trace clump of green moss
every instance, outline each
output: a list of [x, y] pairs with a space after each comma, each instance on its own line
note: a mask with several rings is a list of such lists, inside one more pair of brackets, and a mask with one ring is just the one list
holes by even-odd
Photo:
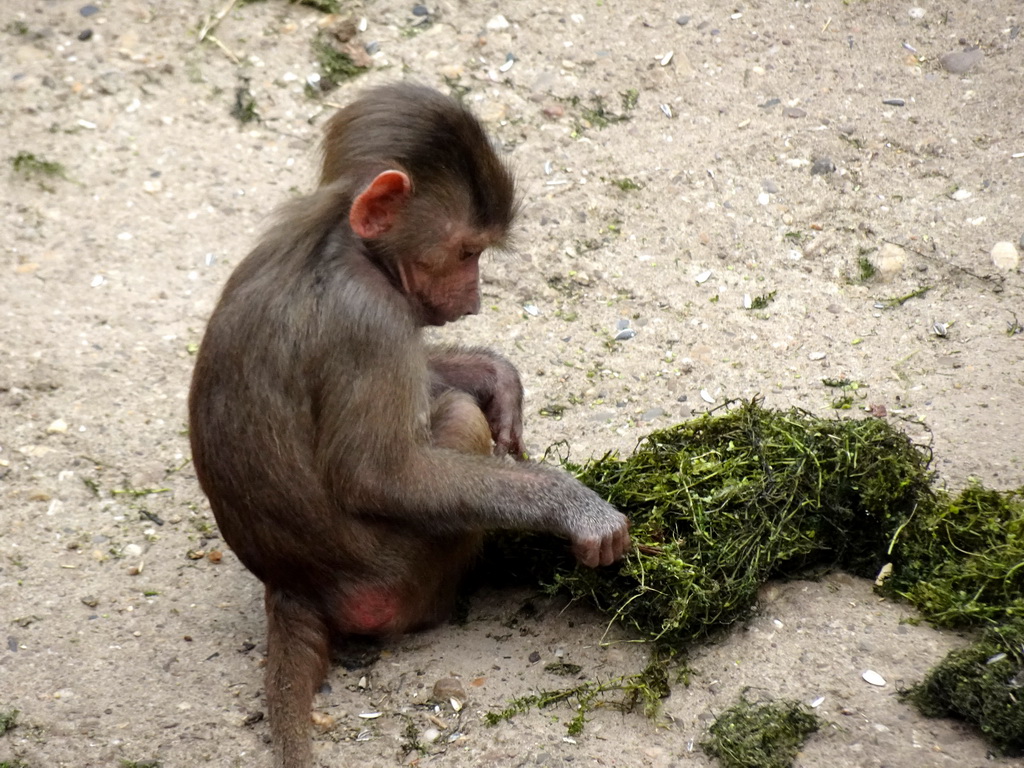
[[314, 39], [312, 45], [314, 56], [320, 65], [321, 73], [320, 88], [325, 91], [332, 90], [340, 84], [357, 76], [367, 71], [368, 67], [357, 64], [349, 54], [340, 50], [332, 43], [330, 35], [322, 30]]
[[917, 607], [929, 622], [944, 627], [992, 626], [1015, 619], [1024, 620], [1024, 488], [1007, 492], [999, 492], [974, 484], [955, 495], [940, 491], [931, 503], [923, 504], [901, 530], [895, 542], [893, 576], [885, 584], [884, 591], [906, 599]]
[[930, 493], [927, 458], [886, 421], [820, 419], [801, 411], [773, 411], [753, 400], [727, 412], [715, 413], [648, 435], [632, 455], [624, 459], [611, 455], [574, 468], [581, 480], [629, 516], [635, 548], [617, 569], [588, 570], [562, 565], [551, 581], [577, 598], [584, 598], [649, 638], [678, 647], [749, 615], [759, 588], [768, 578], [789, 574], [812, 565], [837, 565], [872, 578], [885, 560], [890, 537]]
[[[951, 702], [922, 703], [935, 686], [927, 685], [913, 699], [924, 711], [958, 714], [974, 721], [1000, 750], [1024, 743], [1024, 720], [1016, 703], [1024, 698], [1019, 659], [1024, 650], [1020, 627], [1024, 625], [1024, 489], [1000, 493], [974, 484], [956, 495], [933, 487], [929, 453], [883, 419], [823, 419], [799, 410], [768, 410], [755, 400], [647, 435], [629, 458], [610, 454], [582, 465], [566, 464], [586, 484], [629, 516], [634, 547], [619, 566], [595, 570], [575, 567], [559, 541], [523, 534], [500, 538], [488, 564], [504, 578], [542, 584], [588, 602], [664, 650], [681, 653], [688, 644], [745, 618], [754, 607], [759, 587], [769, 578], [792, 575], [812, 567], [841, 568], [872, 579], [886, 563], [893, 567], [880, 591], [915, 604], [926, 620], [944, 627], [991, 627], [996, 636], [1016, 638], [1017, 667], [1007, 677], [988, 677], [986, 699], [1005, 707], [984, 708], [960, 658], [952, 655], [940, 677]], [[1011, 650], [978, 652], [986, 658]]]
[[8, 731], [16, 727], [19, 714], [19, 710], [13, 708], [0, 711], [0, 735], [2, 735]]
[[1019, 619], [1002, 626], [987, 629], [978, 641], [966, 648], [952, 652], [922, 680], [902, 695], [928, 717], [952, 716], [961, 718], [978, 726], [993, 745], [1008, 755], [1024, 755], [1024, 620]]
[[26, 180], [34, 179], [39, 183], [40, 187], [49, 192], [55, 191], [46, 181], [53, 179], [67, 179], [68, 177], [66, 169], [63, 164], [45, 159], [27, 151], [21, 151], [9, 158], [12, 169]]
[[250, 82], [248, 78], [242, 78], [242, 82], [235, 90], [235, 101], [230, 111], [231, 116], [238, 120], [243, 125], [253, 122], [261, 122], [261, 117], [257, 109], [257, 103], [254, 95], [249, 86]]
[[806, 706], [796, 701], [780, 701], [750, 702], [744, 696], [739, 703], [724, 712], [710, 727], [707, 738], [701, 742], [701, 748], [708, 754], [716, 757], [724, 768], [789, 768], [803, 743], [822, 726], [823, 721]]

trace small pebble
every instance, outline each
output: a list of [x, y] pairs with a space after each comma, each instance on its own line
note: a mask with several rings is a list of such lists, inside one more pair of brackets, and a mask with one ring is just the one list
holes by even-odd
[[441, 734], [439, 730], [435, 728], [429, 728], [422, 732], [422, 739], [427, 743], [433, 743], [437, 741]]
[[995, 243], [991, 251], [991, 257], [994, 265], [999, 269], [1005, 271], [1009, 271], [1016, 270], [1020, 264], [1020, 258], [1017, 250], [1013, 243], [1008, 241], [1004, 241]]
[[424, 17], [429, 15], [429, 11], [427, 7], [421, 4], [413, 5], [412, 12], [413, 15], [419, 17]]
[[884, 105], [904, 107], [906, 103], [905, 99], [899, 98], [889, 98], [881, 100]]
[[844, 123], [838, 127], [839, 132], [847, 136], [853, 135], [856, 130], [855, 124], [851, 123]]
[[807, 113], [806, 111], [800, 108], [796, 107], [787, 107], [783, 110], [783, 114], [787, 117], [796, 119], [805, 117]]
[[535, 664], [541, 660], [541, 656], [539, 652], [535, 651], [531, 652], [528, 658], [530, 662]]
[[328, 731], [334, 727], [334, 718], [329, 715], [325, 712], [314, 712], [309, 715], [309, 719], [313, 721], [313, 725], [317, 727], [319, 730]]
[[808, 355], [808, 359], [812, 361], [819, 361], [825, 359], [827, 356], [827, 354], [819, 351], [820, 352], [813, 352]]
[[779, 187], [773, 180], [769, 179], [765, 179], [762, 183], [762, 189], [766, 192], [772, 194], [777, 194], [779, 191]]
[[972, 48], [961, 51], [951, 52], [943, 54], [939, 57], [939, 62], [943, 69], [952, 74], [959, 75], [965, 74], [976, 66], [985, 57], [980, 48]]
[[886, 283], [903, 271], [907, 261], [906, 251], [900, 246], [890, 243], [885, 243], [879, 250], [869, 258], [876, 270], [879, 278]]
[[452, 677], [438, 679], [433, 686], [431, 700], [438, 702], [447, 702], [453, 699], [463, 702], [468, 701], [468, 697], [465, 689], [460, 679]]
[[124, 551], [124, 555], [127, 557], [137, 557], [141, 555], [143, 551], [141, 546], [133, 543], [125, 546]]
[[636, 335], [636, 331], [630, 328], [626, 328], [619, 331], [614, 337], [614, 341], [623, 341], [633, 339]]
[[93, 36], [93, 29], [86, 29], [79, 33], [78, 38], [79, 41], [86, 41], [90, 40]]
[[377, 41], [372, 41], [364, 46], [365, 51], [370, 55], [376, 54], [380, 49], [380, 43]]
[[503, 15], [499, 14], [486, 21], [485, 28], [492, 31], [499, 31], [508, 29], [511, 25]]
[[835, 172], [836, 167], [833, 161], [828, 157], [819, 157], [814, 160], [810, 172], [811, 175], [827, 175]]
[[691, 21], [691, 16], [687, 15], [682, 15], [676, 18], [676, 23], [681, 26], [685, 26]]
[[911, 7], [908, 12], [909, 16], [914, 19], [920, 19], [924, 17], [926, 13], [925, 9], [921, 7]]
[[67, 432], [68, 426], [64, 420], [60, 419], [56, 419], [47, 427], [46, 431], [50, 434], [62, 434]]
[[953, 200], [960, 201], [966, 200], [972, 196], [972, 193], [968, 190], [961, 188], [953, 192], [951, 196]]
[[85, 17], [89, 17], [99, 12], [100, 9], [94, 5], [90, 4], [82, 7], [79, 12], [81, 16]]
[[626, 329], [630, 327], [630, 320], [625, 318], [620, 318], [616, 323], [616, 330], [621, 330]]

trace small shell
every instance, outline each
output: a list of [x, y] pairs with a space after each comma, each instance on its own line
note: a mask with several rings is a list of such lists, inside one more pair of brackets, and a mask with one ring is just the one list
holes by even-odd
[[631, 339], [636, 336], [636, 331], [630, 328], [626, 328], [619, 331], [614, 337], [614, 341], [622, 341]]
[[700, 395], [703, 400], [708, 403], [714, 403], [715, 401], [714, 397], [710, 393], [707, 389], [703, 389], [700, 391]]
[[1003, 660], [1007, 657], [1007, 653], [1001, 652], [994, 655], [987, 659], [986, 664], [991, 664], [996, 663]]
[[872, 670], [867, 670], [862, 673], [862, 678], [871, 685], [878, 686], [885, 686], [887, 681], [878, 673]]
[[450, 704], [452, 708], [456, 713], [461, 711], [463, 704], [458, 699], [454, 698], [450, 698]]
[[818, 708], [825, 700], [825, 696], [819, 696], [813, 700], [810, 704], [810, 708]]
[[360, 713], [358, 716], [363, 719], [375, 719], [381, 717], [383, 713], [381, 712], [368, 712], [364, 713]]
[[711, 278], [713, 274], [713, 270], [705, 270], [697, 275], [694, 279], [697, 284], [702, 284]]
[[672, 112], [671, 107], [667, 104], [664, 103], [659, 106], [664, 115], [669, 118], [672, 118]]
[[670, 51], [664, 55], [660, 60], [661, 66], [667, 66], [671, 61], [674, 55], [674, 51]]

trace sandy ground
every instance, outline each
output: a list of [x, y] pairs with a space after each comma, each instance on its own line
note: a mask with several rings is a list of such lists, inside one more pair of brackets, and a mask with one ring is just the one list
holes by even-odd
[[[324, 97], [341, 105], [365, 85], [405, 78], [463, 93], [517, 168], [525, 198], [516, 254], [488, 260], [483, 313], [442, 331], [443, 338], [498, 346], [521, 367], [528, 391], [529, 445], [533, 453], [566, 438], [576, 458], [632, 448], [639, 436], [733, 398], [763, 395], [769, 405], [834, 413], [825, 377], [855, 380], [854, 406], [884, 411], [933, 444], [940, 481], [956, 488], [973, 475], [998, 488], [1024, 483], [1024, 335], [1007, 333], [1024, 312], [1018, 254], [1024, 220], [1024, 9], [1017, 0], [750, 2], [433, 2], [423, 27], [410, 2], [382, 0], [351, 8], [367, 25], [355, 42], [374, 51], [372, 71]], [[332, 110], [303, 93], [307, 76], [318, 71], [309, 46], [323, 14], [275, 0], [233, 9], [201, 45], [196, 32], [221, 2], [4, 0], [0, 38], [0, 208], [2, 348], [0, 355], [0, 710], [20, 709], [19, 726], [0, 737], [0, 759], [37, 768], [109, 766], [156, 760], [163, 766], [269, 766], [262, 673], [264, 623], [259, 586], [224, 548], [188, 461], [184, 403], [195, 348], [222, 283], [255, 241], [273, 207], [312, 186], [319, 129]], [[894, 695], [966, 638], [904, 623], [914, 612], [875, 597], [868, 583], [838, 574], [821, 581], [769, 585], [751, 622], [693, 653], [690, 686], [677, 685], [658, 719], [598, 710], [581, 736], [566, 738], [569, 707], [530, 713], [491, 729], [481, 717], [517, 696], [568, 684], [543, 669], [559, 656], [593, 680], [639, 670], [645, 649], [583, 608], [519, 592], [486, 593], [474, 600], [469, 623], [406, 638], [366, 670], [333, 669], [315, 705], [325, 724], [315, 744], [321, 765], [709, 766], [697, 745], [710, 721], [748, 687], [765, 695], [824, 700], [818, 710], [832, 724], [808, 742], [798, 766], [1005, 767], [965, 725], [921, 719]], [[470, 698], [461, 712], [423, 706], [436, 679], [459, 675]], [[66, 180], [15, 172], [18, 153], [64, 165]], [[236, 90], [247, 83], [262, 121], [242, 126], [231, 114]], [[860, 678], [866, 668], [885, 676], [886, 687], [871, 687]], [[747, 310], [744, 299], [772, 295], [767, 307]], [[892, 309], [879, 303], [931, 287]], [[862, 280], [863, 259], [874, 261], [880, 273]]]

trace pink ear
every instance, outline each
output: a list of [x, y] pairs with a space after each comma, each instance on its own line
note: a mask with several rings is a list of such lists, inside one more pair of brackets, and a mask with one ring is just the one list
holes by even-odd
[[365, 239], [378, 238], [392, 228], [411, 191], [411, 182], [406, 174], [395, 170], [381, 172], [355, 199], [350, 209], [349, 220], [352, 231], [358, 236]]

